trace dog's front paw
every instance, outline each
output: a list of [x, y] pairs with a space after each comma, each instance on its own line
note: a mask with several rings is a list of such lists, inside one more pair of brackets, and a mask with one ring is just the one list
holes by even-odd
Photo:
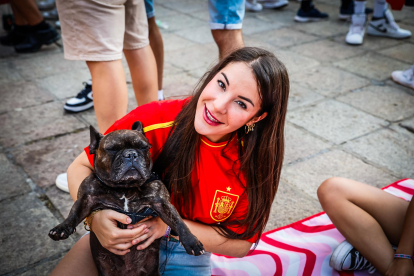
[[62, 224], [60, 224], [52, 229], [49, 233], [49, 237], [54, 240], [58, 241], [59, 240], [67, 239], [70, 235], [76, 232], [76, 228], [70, 227], [71, 226], [66, 226]]
[[187, 253], [187, 254], [192, 255], [198, 256], [204, 254], [205, 252], [203, 245], [194, 235], [190, 234], [182, 237], [180, 235], [180, 241], [181, 243], [184, 247]]

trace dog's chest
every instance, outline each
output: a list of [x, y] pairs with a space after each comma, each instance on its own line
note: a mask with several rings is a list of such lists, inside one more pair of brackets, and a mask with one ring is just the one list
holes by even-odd
[[126, 212], [137, 212], [143, 203], [139, 196], [135, 193], [127, 192], [118, 192], [118, 193], [112, 195], [112, 202], [116, 204], [118, 208]]

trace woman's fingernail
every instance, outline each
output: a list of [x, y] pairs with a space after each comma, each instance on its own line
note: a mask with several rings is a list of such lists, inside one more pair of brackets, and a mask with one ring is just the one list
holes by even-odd
[[132, 225], [128, 225], [127, 228], [128, 229], [133, 229], [133, 226]]
[[149, 230], [150, 229], [145, 229], [144, 231], [146, 234]]
[[132, 222], [131, 218], [128, 217], [127, 219], [127, 223], [131, 223]]
[[141, 250], [141, 246], [139, 246], [138, 245], [137, 250]]

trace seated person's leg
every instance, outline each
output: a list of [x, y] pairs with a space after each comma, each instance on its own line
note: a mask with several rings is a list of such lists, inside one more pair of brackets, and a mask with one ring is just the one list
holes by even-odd
[[322, 183], [318, 190], [318, 196], [324, 210], [337, 228], [350, 244], [354, 246], [380, 273], [384, 274], [394, 259], [394, 250], [392, 245], [398, 245], [400, 240], [406, 214], [409, 203], [401, 199], [379, 189], [356, 181], [342, 178], [330, 178]]
[[49, 276], [66, 276], [64, 275], [73, 276], [73, 275], [80, 276], [84, 275], [89, 276], [98, 275], [98, 272], [93, 260], [89, 242], [89, 235], [86, 235], [80, 239], [65, 256], [59, 263]]
[[211, 27], [213, 37], [219, 49], [219, 58], [221, 59], [228, 54], [235, 50], [244, 46], [242, 35], [242, 23], [245, 11], [244, 1], [236, 0], [232, 1], [228, 0], [227, 1], [211, 0], [209, 2], [210, 24], [210, 29]]

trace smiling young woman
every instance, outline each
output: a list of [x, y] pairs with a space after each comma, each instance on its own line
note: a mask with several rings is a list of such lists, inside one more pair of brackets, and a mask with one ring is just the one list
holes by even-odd
[[[289, 92], [289, 80], [286, 68], [272, 53], [258, 48], [247, 47], [237, 50], [226, 57], [202, 77], [191, 98], [151, 103], [138, 108], [114, 124], [107, 132], [119, 129], [129, 129], [137, 119], [143, 123], [145, 133], [152, 147], [151, 152], [154, 163], [154, 171], [159, 174], [170, 192], [172, 202], [193, 234], [198, 237], [207, 251], [232, 256], [241, 257], [247, 254], [253, 243], [257, 243], [269, 218], [271, 206], [277, 191], [284, 154], [284, 128]], [[93, 232], [105, 248], [116, 254], [127, 254], [132, 246], [137, 246], [138, 250], [144, 249], [153, 241], [163, 236], [168, 227], [158, 218], [151, 219], [123, 230], [116, 227], [116, 220], [128, 224], [127, 216], [111, 210], [102, 210], [93, 216]], [[198, 257], [187, 255], [178, 242], [165, 240], [162, 244], [160, 254], [160, 264], [165, 264], [166, 254], [165, 248], [173, 248], [172, 257], [168, 259], [164, 275], [210, 275], [209, 253]], [[93, 267], [88, 235], [79, 240], [56, 268], [52, 275], [90, 275], [98, 273]], [[81, 181], [92, 172], [93, 157], [87, 150], [72, 163], [68, 170], [69, 188], [74, 201]]]

